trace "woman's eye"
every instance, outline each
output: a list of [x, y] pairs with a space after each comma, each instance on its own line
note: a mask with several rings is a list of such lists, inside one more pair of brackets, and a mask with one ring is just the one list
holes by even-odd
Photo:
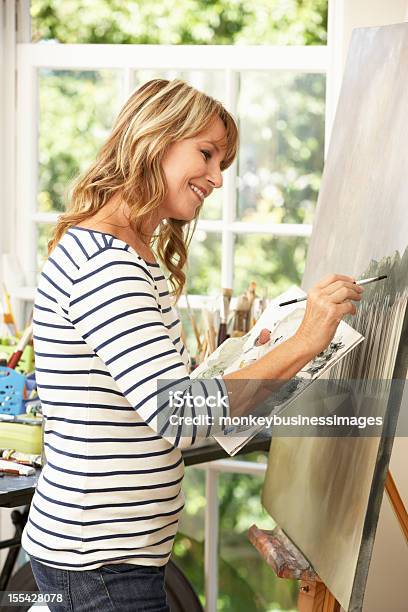
[[207, 150], [201, 150], [201, 152], [203, 155], [205, 159], [206, 160], [207, 160], [211, 158], [211, 153]]

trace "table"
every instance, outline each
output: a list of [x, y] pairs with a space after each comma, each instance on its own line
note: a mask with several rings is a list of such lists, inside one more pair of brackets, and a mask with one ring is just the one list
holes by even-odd
[[[0, 507], [10, 508], [30, 504], [41, 469], [37, 469], [35, 475], [29, 476], [22, 476], [6, 475], [0, 479]], [[229, 458], [229, 456], [215, 441], [208, 444], [183, 450], [182, 455], [184, 460], [185, 466], [190, 466], [223, 458]], [[266, 432], [260, 432], [239, 451], [236, 456], [248, 454], [257, 451], [268, 452], [271, 439], [270, 435]]]

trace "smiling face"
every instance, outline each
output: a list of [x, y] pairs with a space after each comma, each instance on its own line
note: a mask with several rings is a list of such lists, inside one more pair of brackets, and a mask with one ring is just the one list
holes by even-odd
[[221, 119], [217, 117], [211, 125], [196, 136], [173, 143], [167, 150], [162, 162], [168, 188], [167, 193], [160, 210], [162, 218], [171, 218], [180, 220], [191, 221], [194, 217], [198, 208], [214, 189], [222, 186], [221, 166], [225, 153], [226, 130]]

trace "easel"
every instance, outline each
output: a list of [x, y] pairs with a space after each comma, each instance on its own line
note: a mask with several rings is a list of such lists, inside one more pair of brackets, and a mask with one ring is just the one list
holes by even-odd
[[[298, 601], [298, 612], [340, 612], [340, 604], [315, 572], [309, 562], [282, 530], [278, 527], [271, 531], [262, 530], [253, 525], [248, 532], [249, 539], [264, 559], [272, 568], [277, 576], [281, 578], [300, 580], [300, 585]], [[408, 544], [408, 513], [400, 496], [390, 471], [388, 471], [385, 484], [385, 488], [393, 509]]]

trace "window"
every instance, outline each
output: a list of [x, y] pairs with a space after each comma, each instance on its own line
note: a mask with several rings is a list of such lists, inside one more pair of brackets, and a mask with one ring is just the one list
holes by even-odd
[[[199, 47], [149, 47], [96, 46], [44, 45], [21, 45], [19, 57], [19, 74], [31, 76], [23, 85], [27, 95], [19, 99], [22, 138], [19, 150], [21, 212], [25, 229], [25, 274], [33, 286], [46, 254], [47, 226], [52, 226], [63, 209], [64, 196], [70, 180], [90, 163], [107, 134], [124, 99], [140, 83], [155, 76], [170, 78], [179, 77], [221, 99], [237, 118], [240, 127], [241, 141], [237, 163], [226, 172], [223, 190], [215, 192], [205, 204], [191, 252], [191, 258], [200, 262], [204, 274], [195, 274], [189, 279], [188, 292], [206, 294], [217, 291], [223, 286], [232, 286], [240, 292], [249, 280], [268, 281], [276, 294], [284, 285], [285, 270], [293, 254], [288, 282], [299, 282], [302, 271], [302, 260], [310, 231], [323, 162], [324, 109], [326, 51], [325, 47], [252, 47], [239, 49], [232, 47], [205, 47], [205, 68], [198, 70], [192, 67], [203, 63], [203, 50]], [[250, 244], [256, 268], [252, 265], [247, 268], [250, 280], [242, 272], [245, 244]], [[39, 124], [39, 135], [31, 126]], [[268, 276], [273, 269], [275, 278]]]

